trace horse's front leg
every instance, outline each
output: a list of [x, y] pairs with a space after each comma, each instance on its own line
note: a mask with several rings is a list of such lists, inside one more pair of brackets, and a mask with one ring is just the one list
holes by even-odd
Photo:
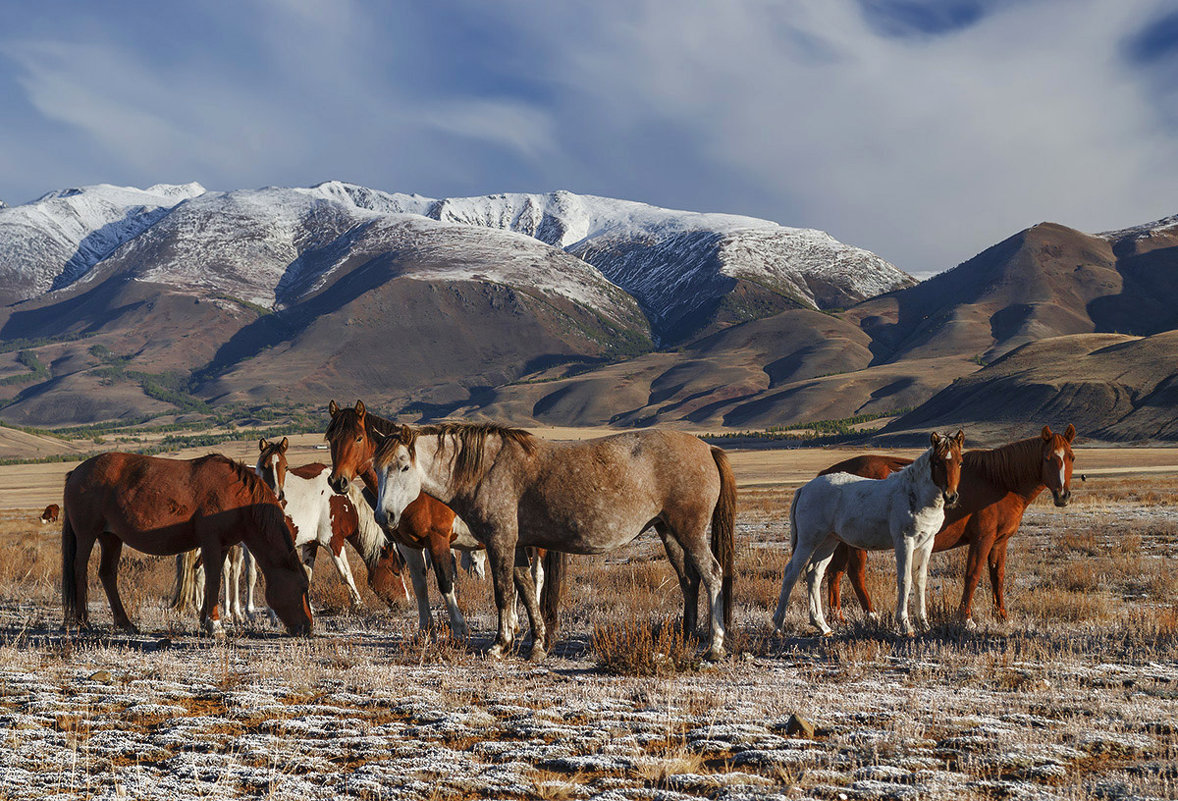
[[464, 638], [470, 635], [463, 615], [458, 605], [455, 586], [455, 561], [451, 553], [448, 532], [433, 531], [429, 539], [429, 550], [438, 587], [447, 607], [451, 632], [454, 637]]
[[428, 598], [428, 590], [426, 577], [425, 553], [422, 549], [397, 543], [396, 547], [402, 555], [409, 573], [417, 604], [419, 616], [419, 629], [424, 632], [429, 630], [432, 626], [432, 616]]
[[516, 619], [515, 609], [514, 564], [518, 532], [511, 526], [496, 526], [487, 536], [480, 538], [487, 546], [489, 564], [491, 571], [498, 614], [498, 632], [496, 641], [488, 652], [493, 657], [498, 658], [509, 652], [513, 644]]
[[996, 614], [1000, 620], [1006, 620], [1007, 612], [1004, 603], [1004, 590], [1006, 555], [1007, 544], [1011, 535], [1007, 535], [994, 545], [989, 555], [989, 573]]
[[984, 566], [987, 560], [994, 541], [992, 536], [985, 536], [976, 533], [969, 545], [962, 597], [957, 615], [967, 629], [976, 629], [976, 624], [972, 618], [972, 600]]
[[914, 560], [914, 541], [912, 536], [905, 532], [900, 536], [895, 544], [895, 548], [897, 563], [897, 602], [895, 616], [896, 622], [901, 632], [912, 637], [916, 632], [909, 621], [908, 604], [912, 586], [912, 567]]
[[922, 630], [927, 630], [929, 626], [927, 612], [926, 599], [927, 573], [933, 539], [931, 535], [926, 542], [914, 547], [912, 564], [914, 589], [917, 596], [918, 612], [917, 623]]
[[353, 577], [349, 562], [342, 549], [342, 542], [338, 550], [329, 546], [328, 550], [333, 564], [338, 574], [346, 586], [349, 596], [350, 606], [353, 611], [360, 611], [363, 607], [363, 602]]
[[223, 569], [224, 553], [219, 543], [210, 543], [201, 546], [202, 559], [205, 571], [205, 588], [204, 601], [201, 611], [201, 623], [206, 632], [219, 637], [224, 636], [224, 630], [221, 620], [219, 600], [221, 587], [221, 578]]

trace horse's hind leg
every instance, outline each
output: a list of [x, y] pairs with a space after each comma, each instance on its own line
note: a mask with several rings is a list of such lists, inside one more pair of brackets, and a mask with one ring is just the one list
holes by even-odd
[[996, 613], [999, 619], [1006, 620], [1007, 612], [1004, 603], [1004, 589], [1006, 552], [1009, 536], [998, 542], [991, 550], [989, 557], [989, 572]]
[[107, 596], [112, 613], [113, 622], [116, 627], [134, 634], [138, 634], [138, 629], [134, 626], [127, 615], [119, 594], [117, 584], [117, 571], [123, 544], [122, 540], [113, 534], [104, 532], [99, 538], [101, 553], [99, 569], [98, 573]]
[[72, 614], [72, 621], [68, 620], [71, 611], [67, 609], [67, 628], [69, 622], [74, 622], [79, 630], [87, 630], [91, 628], [88, 613], [88, 570], [90, 555], [98, 538], [96, 534], [92, 534], [76, 531], [76, 546], [74, 558], [74, 580], [76, 602]]
[[543, 660], [546, 656], [545, 642], [547, 638], [545, 624], [539, 608], [534, 578], [530, 568], [530, 562], [525, 548], [517, 548], [514, 571], [515, 586], [523, 602], [529, 618], [533, 639], [530, 657], [533, 661]]
[[660, 522], [655, 524], [655, 528], [663, 542], [668, 558], [677, 575], [684, 599], [684, 609], [682, 621], [682, 629], [685, 636], [694, 636], [698, 625], [699, 588], [701, 579], [699, 574], [687, 559], [684, 552], [666, 524]]
[[832, 630], [828, 625], [823, 614], [821, 594], [821, 582], [826, 569], [839, 542], [835, 537], [829, 535], [828, 539], [819, 544], [815, 549], [807, 563], [805, 569], [807, 577], [809, 600], [809, 612], [810, 622], [825, 636], [831, 634]]
[[725, 653], [724, 645], [725, 633], [723, 614], [724, 601], [722, 592], [723, 576], [722, 568], [710, 549], [707, 533], [711, 515], [669, 521], [670, 527], [686, 556], [685, 565], [693, 568], [701, 578], [708, 594], [711, 617], [710, 639], [708, 659], [721, 659]]
[[219, 543], [201, 544], [201, 552], [205, 570], [204, 600], [201, 611], [201, 623], [206, 632], [215, 636], [224, 636], [224, 631], [221, 619], [219, 604], [224, 555]]

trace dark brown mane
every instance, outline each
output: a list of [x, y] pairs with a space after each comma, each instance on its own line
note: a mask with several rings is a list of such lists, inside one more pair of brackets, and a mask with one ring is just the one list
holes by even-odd
[[[284, 514], [275, 494], [256, 473], [253, 469], [237, 461], [220, 454], [210, 454], [194, 460], [194, 464], [198, 466], [210, 463], [220, 463], [225, 465], [236, 479], [245, 489], [248, 512], [252, 520], [258, 528], [271, 538], [275, 532], [285, 532], [288, 544], [294, 544], [285, 523]], [[276, 545], [280, 544], [271, 540]]]
[[1040, 460], [1043, 441], [1040, 436], [1011, 443], [991, 450], [969, 450], [963, 456], [963, 466], [967, 469], [976, 470], [994, 485], [1013, 491], [1036, 485], [1040, 482], [1041, 470]]

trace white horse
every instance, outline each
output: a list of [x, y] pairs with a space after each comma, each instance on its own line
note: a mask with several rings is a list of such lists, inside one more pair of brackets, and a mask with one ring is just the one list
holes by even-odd
[[776, 631], [781, 630], [792, 589], [804, 567], [808, 580], [810, 621], [824, 636], [832, 633], [823, 615], [820, 594], [821, 579], [839, 541], [864, 550], [894, 549], [897, 561], [897, 624], [906, 635], [915, 633], [908, 616], [908, 599], [914, 582], [919, 604], [918, 620], [922, 627], [927, 625], [925, 594], [928, 562], [935, 536], [943, 524], [945, 507], [957, 504], [964, 436], [960, 430], [953, 438], [931, 434], [931, 447], [910, 465], [884, 479], [867, 479], [846, 473], [822, 474], [796, 491], [790, 509], [792, 556], [785, 570], [779, 602], [773, 618]]

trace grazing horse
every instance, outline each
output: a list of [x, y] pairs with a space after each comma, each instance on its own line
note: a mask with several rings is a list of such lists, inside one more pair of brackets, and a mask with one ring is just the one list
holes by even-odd
[[[375, 521], [372, 510], [359, 488], [349, 485], [344, 494], [336, 494], [328, 484], [328, 466], [317, 462], [290, 469], [286, 458], [289, 442], [285, 436], [280, 442], [269, 442], [264, 438], [259, 440], [259, 455], [255, 471], [284, 503], [295, 533], [295, 544], [310, 580], [318, 548], [327, 549], [337, 571], [347, 588], [352, 608], [359, 609], [363, 603], [343, 549], [345, 542], [351, 545], [362, 558], [367, 568], [369, 585], [382, 600], [392, 606], [398, 584], [403, 596], [405, 589], [400, 573], [401, 561], [393, 551], [393, 544]], [[254, 581], [252, 559], [247, 564], [247, 587], [251, 595]]]
[[59, 521], [60, 507], [58, 504], [49, 504], [43, 511], [39, 519], [42, 524], [47, 524]]
[[[422, 552], [428, 552], [440, 592], [445, 600], [453, 635], [467, 637], [468, 628], [457, 602], [454, 580], [454, 565], [450, 550], [481, 551], [483, 547], [463, 521], [449, 507], [427, 494], [420, 494], [405, 510], [391, 534], [396, 543], [405, 546], [400, 552], [407, 562], [417, 601], [420, 627], [428, 630], [432, 621], [426, 584], [426, 565]], [[372, 467], [376, 435], [399, 430], [396, 424], [367, 411], [361, 400], [352, 408], [340, 408], [333, 399], [328, 406], [332, 419], [325, 436], [329, 443], [333, 469], [327, 481], [336, 492], [344, 492], [355, 477], [360, 477], [372, 493], [376, 492], [376, 477]], [[554, 631], [564, 557], [556, 556], [548, 562], [548, 572], [556, 577], [550, 583], [545, 610]], [[540, 557], [534, 560], [533, 582], [539, 594], [544, 575]], [[479, 569], [478, 560], [470, 560], [472, 573]]]
[[[682, 580], [687, 562], [702, 579], [710, 599], [711, 625], [710, 657], [723, 656], [725, 628], [731, 621], [736, 484], [725, 453], [682, 431], [646, 430], [575, 442], [544, 441], [523, 430], [485, 424], [450, 423], [416, 428], [401, 426], [385, 437], [379, 433], [373, 463], [378, 479], [377, 521], [398, 525], [406, 508], [424, 491], [456, 509], [487, 548], [499, 615], [498, 635], [490, 654], [500, 656], [512, 646], [515, 623], [513, 576], [525, 603], [533, 630], [533, 659], [544, 658], [547, 640], [525, 561], [520, 559], [519, 546], [537, 546], [566, 553], [593, 554], [611, 551], [626, 544], [651, 525], [662, 535]], [[706, 532], [711, 523], [711, 550]]]
[[935, 535], [944, 522], [945, 508], [957, 504], [964, 436], [960, 430], [954, 437], [930, 436], [931, 447], [908, 466], [882, 480], [872, 480], [845, 473], [819, 475], [795, 492], [790, 510], [792, 556], [785, 570], [779, 602], [774, 615], [775, 630], [781, 631], [791, 592], [804, 567], [808, 576], [810, 621], [824, 636], [832, 631], [824, 619], [819, 591], [822, 577], [839, 541], [869, 550], [894, 549], [897, 561], [897, 597], [896, 620], [903, 634], [914, 634], [908, 612], [908, 599], [915, 583], [918, 605], [918, 620], [923, 627], [927, 621], [925, 594], [928, 561]]
[[250, 469], [223, 456], [211, 455], [192, 460], [173, 460], [110, 451], [87, 460], [67, 475], [64, 492], [65, 518], [62, 529], [62, 590], [65, 626], [88, 627], [87, 596], [88, 558], [96, 541], [101, 545], [100, 575], [116, 626], [134, 632], [117, 590], [117, 569], [123, 544], [153, 555], [172, 555], [200, 547], [206, 573], [202, 623], [210, 633], [220, 633], [219, 586], [225, 550], [243, 541], [257, 560], [266, 578], [266, 599], [291, 633], [310, 633], [313, 621], [307, 598], [308, 582], [294, 548], [294, 535], [274, 493]]
[[[172, 596], [168, 608], [180, 614], [199, 613], [203, 602], [203, 586], [205, 579], [203, 564], [199, 550], [191, 550], [176, 555], [175, 574]], [[247, 589], [247, 607], [242, 609], [239, 590], [240, 581], [248, 559], [251, 564], [253, 559], [241, 544], [230, 547], [225, 553], [222, 581], [224, 604], [222, 617], [236, 624], [255, 617], [256, 609], [252, 582]]]
[[[1071, 423], [1061, 436], [1045, 425], [1039, 435], [990, 450], [970, 450], [963, 454], [959, 505], [946, 512], [945, 523], [934, 539], [933, 552], [969, 545], [963, 592], [958, 614], [967, 628], [976, 628], [971, 612], [972, 600], [984, 565], [988, 565], [996, 614], [1005, 620], [1004, 587], [1007, 544], [1019, 527], [1026, 509], [1045, 488], [1051, 491], [1056, 507], [1065, 507], [1070, 500], [1074, 456], [1071, 446], [1077, 431]], [[852, 586], [863, 609], [871, 616], [875, 614], [866, 587], [866, 552], [840, 543], [829, 566], [828, 600], [833, 618], [845, 622], [841, 607], [840, 578], [849, 569]], [[847, 472], [870, 478], [882, 478], [910, 463], [902, 457], [865, 454], [829, 467], [822, 473]]]

